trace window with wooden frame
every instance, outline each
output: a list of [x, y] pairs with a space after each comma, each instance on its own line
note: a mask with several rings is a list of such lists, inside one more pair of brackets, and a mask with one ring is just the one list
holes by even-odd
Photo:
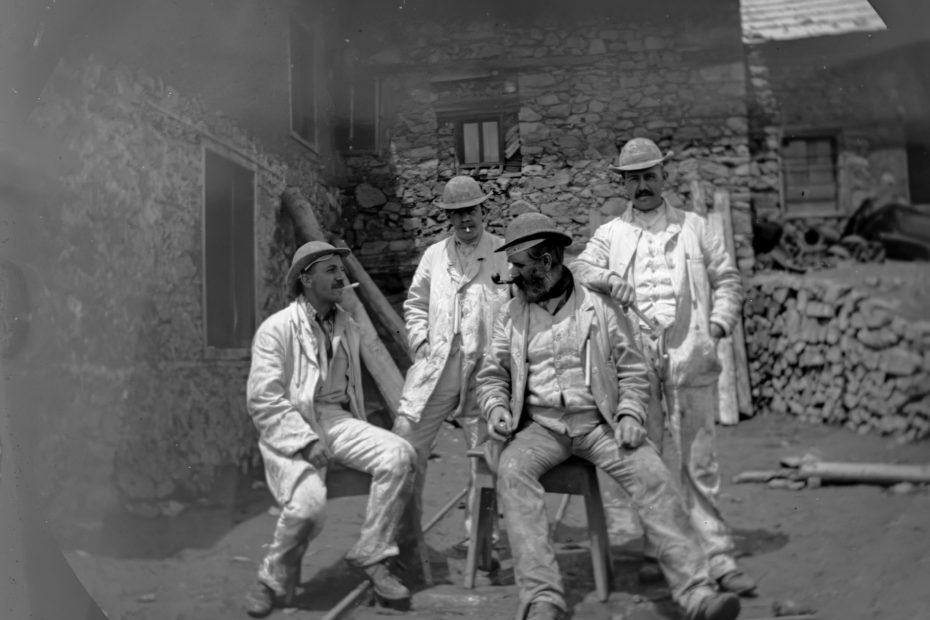
[[319, 97], [317, 80], [320, 73], [317, 46], [317, 39], [311, 29], [296, 20], [290, 22], [289, 37], [290, 115], [291, 134], [300, 142], [314, 150], [319, 147]]
[[497, 168], [503, 171], [519, 171], [522, 167], [521, 145], [517, 115], [513, 113], [468, 113], [442, 116], [440, 122], [451, 126], [454, 139], [456, 167], [462, 169]]
[[248, 350], [255, 327], [255, 252], [254, 248], [255, 172], [235, 161], [210, 149], [204, 148], [204, 208], [203, 229], [204, 267], [203, 271], [205, 342], [208, 350], [225, 349], [243, 349]]
[[380, 82], [375, 79], [342, 80], [337, 96], [335, 134], [336, 148], [345, 153], [374, 152], [379, 151], [380, 117]]
[[832, 136], [790, 136], [783, 140], [781, 153], [783, 173], [785, 214], [790, 217], [812, 217], [838, 214], [837, 152], [836, 139]]
[[495, 116], [460, 119], [456, 126], [456, 149], [459, 164], [463, 166], [483, 166], [499, 164], [503, 162], [500, 114]]

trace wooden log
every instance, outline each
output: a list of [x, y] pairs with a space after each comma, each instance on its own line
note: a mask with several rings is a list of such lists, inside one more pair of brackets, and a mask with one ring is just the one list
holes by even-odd
[[880, 484], [894, 484], [899, 482], [930, 483], [930, 464], [919, 465], [876, 463], [832, 462], [821, 461], [802, 464], [798, 473], [799, 477], [804, 478], [817, 477], [824, 481], [875, 483]]
[[[353, 254], [349, 254], [343, 259], [350, 277], [360, 284], [357, 291], [369, 312], [382, 324], [402, 350], [409, 356], [405, 323], [369, 275], [360, 262]], [[334, 239], [334, 246], [348, 248], [347, 244], [341, 239]]]
[[[721, 372], [718, 379], [718, 387], [719, 397], [717, 421], [725, 425], [733, 425], [739, 423], [739, 412], [736, 382], [737, 381], [732, 343], [730, 336], [719, 339], [717, 346], [717, 352], [721, 367]], [[712, 213], [708, 215], [708, 223], [712, 231], [722, 235], [722, 221], [718, 213]]]
[[[390, 354], [380, 339], [364, 307], [353, 290], [347, 290], [343, 295], [343, 306], [351, 313], [360, 326], [362, 360], [374, 380], [392, 418], [396, 416], [399, 402], [404, 382], [404, 378]], [[301, 243], [313, 240], [327, 240], [309, 202], [297, 187], [288, 187], [282, 194], [282, 203], [293, 221], [298, 238]]]
[[[732, 346], [734, 354], [734, 363], [736, 371], [736, 384], [739, 410], [744, 416], [751, 417], [753, 413], [751, 398], [751, 385], [749, 379], [746, 347], [742, 314], [740, 314], [734, 327], [732, 335]], [[723, 224], [724, 240], [729, 254], [734, 261], [736, 256], [729, 193], [724, 190], [716, 190], [713, 197], [714, 211], [719, 213]]]
[[735, 475], [732, 479], [733, 484], [750, 483], [766, 483], [777, 478], [792, 478], [796, 477], [796, 471], [784, 468], [777, 470], [748, 470]]

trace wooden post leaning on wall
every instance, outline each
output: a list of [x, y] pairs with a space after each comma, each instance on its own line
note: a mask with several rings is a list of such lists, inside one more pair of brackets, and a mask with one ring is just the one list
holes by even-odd
[[[730, 425], [738, 423], [739, 419], [739, 411], [736, 392], [736, 377], [733, 352], [730, 342], [732, 337], [725, 337], [718, 342], [717, 352], [721, 367], [721, 371], [718, 381], [718, 389], [719, 397], [717, 419], [721, 424]], [[718, 212], [708, 213], [705, 196], [700, 179], [693, 179], [690, 184], [691, 194], [691, 204], [693, 212], [707, 218], [708, 224], [718, 234], [724, 237], [723, 224]]]
[[[373, 324], [363, 305], [353, 290], [347, 290], [344, 294], [343, 306], [351, 313], [360, 326], [362, 360], [375, 382], [392, 418], [396, 416], [398, 406], [404, 383], [404, 378], [386, 347], [381, 341]], [[282, 194], [282, 203], [293, 222], [299, 243], [315, 240], [328, 241], [309, 203], [298, 187], [288, 187]]]
[[[343, 261], [351, 278], [360, 284], [357, 291], [367, 308], [391, 335], [393, 339], [409, 357], [408, 344], [406, 338], [406, 328], [404, 322], [353, 253], [344, 257]], [[338, 247], [349, 248], [343, 239], [333, 239], [333, 244]]]
[[[736, 374], [736, 383], [739, 411], [743, 416], [751, 417], [754, 413], [752, 405], [751, 386], [748, 359], [745, 341], [744, 323], [741, 309], [732, 333], [732, 344]], [[724, 240], [729, 254], [736, 262], [735, 243], [732, 222], [731, 208], [728, 191], [719, 190], [714, 193], [714, 211], [720, 213], [724, 231]]]
[[[733, 425], [738, 423], [740, 414], [738, 400], [737, 377], [733, 347], [733, 334], [720, 339], [717, 344], [717, 352], [721, 367], [721, 372], [718, 380], [719, 406], [717, 421], [725, 425]], [[722, 237], [724, 236], [724, 226], [719, 212], [715, 211], [708, 214], [707, 219], [711, 230]]]

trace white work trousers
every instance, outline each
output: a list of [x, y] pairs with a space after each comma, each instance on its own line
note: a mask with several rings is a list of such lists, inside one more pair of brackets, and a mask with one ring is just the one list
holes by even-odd
[[[661, 381], [655, 367], [650, 364], [649, 372], [650, 394], [646, 425], [649, 437], [660, 451], [671, 472], [677, 475], [693, 527], [699, 535], [702, 548], [709, 559], [711, 577], [717, 579], [736, 568], [732, 536], [716, 505], [720, 486], [719, 466], [716, 453], [715, 422], [719, 406], [717, 383], [701, 386], [677, 386]], [[600, 476], [611, 538], [633, 537], [642, 531], [623, 490], [606, 476]], [[644, 334], [643, 343], [648, 361], [656, 360], [654, 340]], [[664, 428], [666, 420], [674, 450], [663, 450]], [[649, 557], [655, 557], [655, 551], [647, 536], [645, 553]], [[662, 398], [666, 401], [663, 413]]]
[[[371, 474], [372, 479], [365, 516], [359, 539], [345, 557], [354, 566], [368, 566], [399, 554], [396, 540], [399, 522], [412, 488], [415, 452], [408, 443], [393, 433], [356, 418], [349, 413], [337, 408], [323, 407], [319, 413], [321, 430], [332, 453], [332, 460], [341, 465]], [[259, 568], [258, 579], [284, 599], [291, 597], [299, 580], [301, 559], [308, 545], [322, 529], [326, 499], [325, 468], [312, 471], [298, 482], [289, 501], [283, 506], [275, 527], [273, 539]]]

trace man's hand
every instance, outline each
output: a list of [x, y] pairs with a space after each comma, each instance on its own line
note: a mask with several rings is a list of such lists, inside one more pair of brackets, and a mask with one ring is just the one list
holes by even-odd
[[490, 436], [495, 439], [501, 441], [506, 441], [512, 433], [512, 417], [510, 412], [504, 407], [498, 406], [492, 410], [488, 420], [488, 431]]
[[301, 450], [301, 454], [308, 463], [315, 468], [320, 469], [326, 466], [331, 457], [331, 453], [325, 445], [323, 441], [317, 439]]
[[629, 415], [625, 415], [620, 418], [615, 429], [615, 438], [618, 444], [627, 448], [637, 448], [642, 444], [646, 436], [646, 429], [635, 418]]
[[618, 302], [624, 308], [634, 302], [635, 298], [635, 288], [620, 276], [614, 273], [609, 277], [608, 281], [610, 288], [610, 296]]
[[715, 342], [718, 341], [725, 336], [724, 329], [718, 324], [714, 322], [711, 322], [709, 328], [709, 333], [711, 337]]
[[410, 435], [412, 428], [412, 421], [407, 416], [401, 415], [396, 416], [393, 426], [392, 432], [401, 437], [405, 438]]
[[428, 341], [424, 340], [418, 347], [415, 352], [415, 357], [414, 361], [418, 361], [425, 358], [429, 357], [430, 351], [430, 346]]

